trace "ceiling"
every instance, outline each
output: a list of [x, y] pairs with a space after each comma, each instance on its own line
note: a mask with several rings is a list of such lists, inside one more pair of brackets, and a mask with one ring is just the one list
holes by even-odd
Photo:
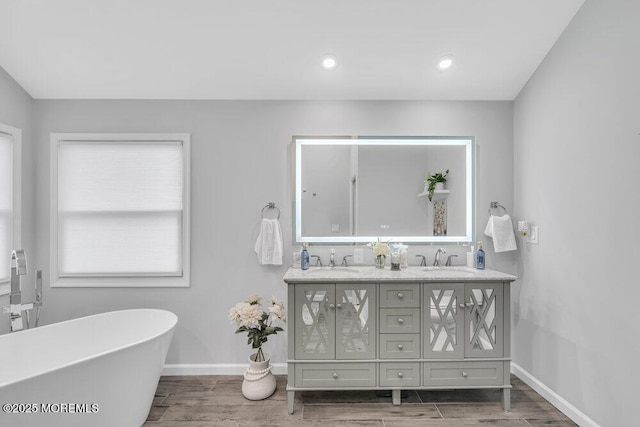
[[[39, 99], [272, 99], [513, 100], [585, 0], [173, 0], [0, 0], [0, 65], [33, 97]], [[335, 53], [339, 66], [333, 71], [324, 71], [319, 64], [323, 53]], [[445, 54], [454, 55], [454, 66], [446, 72], [438, 70], [435, 63]]]

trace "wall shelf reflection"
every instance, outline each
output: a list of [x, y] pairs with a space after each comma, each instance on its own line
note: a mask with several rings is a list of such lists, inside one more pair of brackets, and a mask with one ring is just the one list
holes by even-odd
[[[445, 198], [450, 194], [450, 190], [434, 190], [432, 201], [439, 200]], [[417, 197], [426, 196], [428, 196], [428, 192], [422, 192], [417, 195]]]

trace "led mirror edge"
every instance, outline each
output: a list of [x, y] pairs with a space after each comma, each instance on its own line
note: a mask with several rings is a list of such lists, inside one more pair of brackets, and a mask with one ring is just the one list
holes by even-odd
[[470, 213], [467, 217], [466, 232], [466, 239], [469, 239], [468, 244], [473, 244], [475, 237], [476, 205], [476, 181], [475, 177], [476, 169], [475, 142], [475, 138], [470, 136], [466, 148], [466, 167], [469, 172], [466, 177], [466, 187], [467, 191], [466, 204], [466, 210]]
[[[294, 175], [293, 184], [291, 189], [293, 209], [295, 213], [292, 218], [294, 231], [293, 236], [293, 244], [305, 243], [320, 244], [349, 244], [366, 243], [375, 241], [379, 238], [385, 241], [427, 245], [440, 244], [467, 246], [472, 245], [475, 241], [475, 169], [476, 164], [475, 153], [475, 136], [439, 136], [435, 137], [415, 136], [383, 137], [369, 136], [294, 136], [292, 138], [291, 148], [293, 152], [291, 158], [295, 160], [291, 170]], [[466, 210], [471, 213], [466, 217], [466, 235], [452, 236], [347, 236], [325, 237], [302, 236], [301, 223], [301, 194], [298, 194], [298, 190], [301, 186], [301, 146], [310, 144], [319, 145], [389, 145], [390, 141], [397, 145], [460, 145], [465, 146], [466, 167], [469, 172], [466, 177]]]

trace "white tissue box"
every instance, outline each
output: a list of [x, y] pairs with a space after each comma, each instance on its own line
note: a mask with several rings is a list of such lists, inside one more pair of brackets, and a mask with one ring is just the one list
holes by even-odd
[[292, 267], [295, 268], [300, 269], [301, 267], [301, 256], [300, 252], [296, 251], [294, 251], [292, 255]]
[[467, 259], [467, 266], [473, 268], [475, 268], [475, 257], [476, 253], [474, 252], [468, 252], [466, 253]]

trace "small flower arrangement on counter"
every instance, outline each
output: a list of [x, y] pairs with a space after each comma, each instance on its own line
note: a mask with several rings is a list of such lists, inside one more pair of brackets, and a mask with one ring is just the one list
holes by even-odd
[[257, 350], [255, 357], [256, 362], [265, 360], [265, 356], [262, 349], [262, 345], [266, 343], [270, 335], [274, 335], [284, 330], [282, 327], [271, 325], [277, 319], [286, 324], [286, 317], [285, 308], [283, 302], [272, 296], [270, 300], [270, 305], [265, 312], [262, 307], [262, 298], [256, 294], [252, 294], [243, 302], [238, 303], [229, 310], [229, 319], [240, 325], [235, 334], [246, 332], [248, 336], [247, 343]]
[[375, 259], [375, 264], [377, 268], [384, 268], [386, 257], [391, 254], [391, 249], [388, 243], [381, 242], [379, 238], [377, 242], [368, 243], [367, 246], [372, 248]]

